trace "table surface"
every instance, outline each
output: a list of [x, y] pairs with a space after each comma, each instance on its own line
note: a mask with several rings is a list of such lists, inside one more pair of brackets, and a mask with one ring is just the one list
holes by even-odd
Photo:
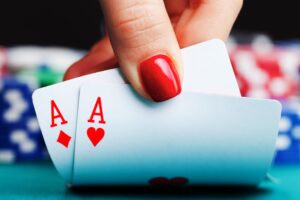
[[260, 186], [254, 189], [232, 188], [201, 187], [169, 188], [159, 188], [161, 189], [146, 187], [131, 187], [127, 188], [123, 187], [108, 187], [71, 190], [67, 187], [62, 179], [58, 174], [51, 163], [34, 163], [7, 165], [0, 165], [0, 199], [61, 199], [65, 198], [70, 199], [164, 199], [251, 199], [282, 199], [286, 200], [291, 199], [300, 199], [300, 166], [277, 166], [272, 168], [270, 173], [280, 181], [276, 184], [267, 181], [263, 182]]

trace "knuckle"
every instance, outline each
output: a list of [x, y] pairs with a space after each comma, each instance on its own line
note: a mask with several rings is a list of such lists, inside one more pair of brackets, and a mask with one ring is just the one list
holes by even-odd
[[163, 11], [159, 12], [162, 8], [158, 5], [154, 3], [148, 3], [146, 4], [138, 4], [122, 9], [119, 13], [116, 21], [115, 22], [114, 27], [116, 30], [116, 34], [118, 34], [118, 38], [122, 41], [122, 45], [124, 45], [129, 48], [133, 48], [141, 46], [164, 36], [166, 34], [161, 31], [164, 26], [168, 25], [168, 18], [164, 17]]

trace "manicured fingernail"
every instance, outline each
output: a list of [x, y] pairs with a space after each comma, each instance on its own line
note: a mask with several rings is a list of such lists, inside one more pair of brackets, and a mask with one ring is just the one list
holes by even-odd
[[159, 102], [167, 100], [178, 95], [181, 91], [181, 86], [179, 77], [173, 62], [168, 56], [164, 55], [156, 55], [142, 62], [139, 67], [139, 73], [141, 80], [143, 86], [146, 91], [154, 101]]

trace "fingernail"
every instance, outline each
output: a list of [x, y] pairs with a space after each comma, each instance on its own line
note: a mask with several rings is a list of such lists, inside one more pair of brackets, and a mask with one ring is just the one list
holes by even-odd
[[179, 77], [173, 62], [168, 56], [164, 55], [156, 55], [142, 62], [139, 67], [139, 73], [141, 81], [143, 86], [146, 91], [154, 101], [159, 102], [167, 100], [178, 95], [181, 91], [181, 86]]

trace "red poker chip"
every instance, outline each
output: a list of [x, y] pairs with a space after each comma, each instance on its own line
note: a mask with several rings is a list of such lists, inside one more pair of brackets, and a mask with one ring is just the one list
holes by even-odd
[[278, 48], [279, 47], [270, 48], [266, 51], [259, 51], [251, 46], [249, 45], [239, 45], [232, 50], [231, 49], [230, 57], [233, 67], [242, 95], [245, 96], [265, 98], [286, 99], [297, 95], [299, 88], [299, 78], [297, 74], [300, 64], [300, 52], [295, 50]]

